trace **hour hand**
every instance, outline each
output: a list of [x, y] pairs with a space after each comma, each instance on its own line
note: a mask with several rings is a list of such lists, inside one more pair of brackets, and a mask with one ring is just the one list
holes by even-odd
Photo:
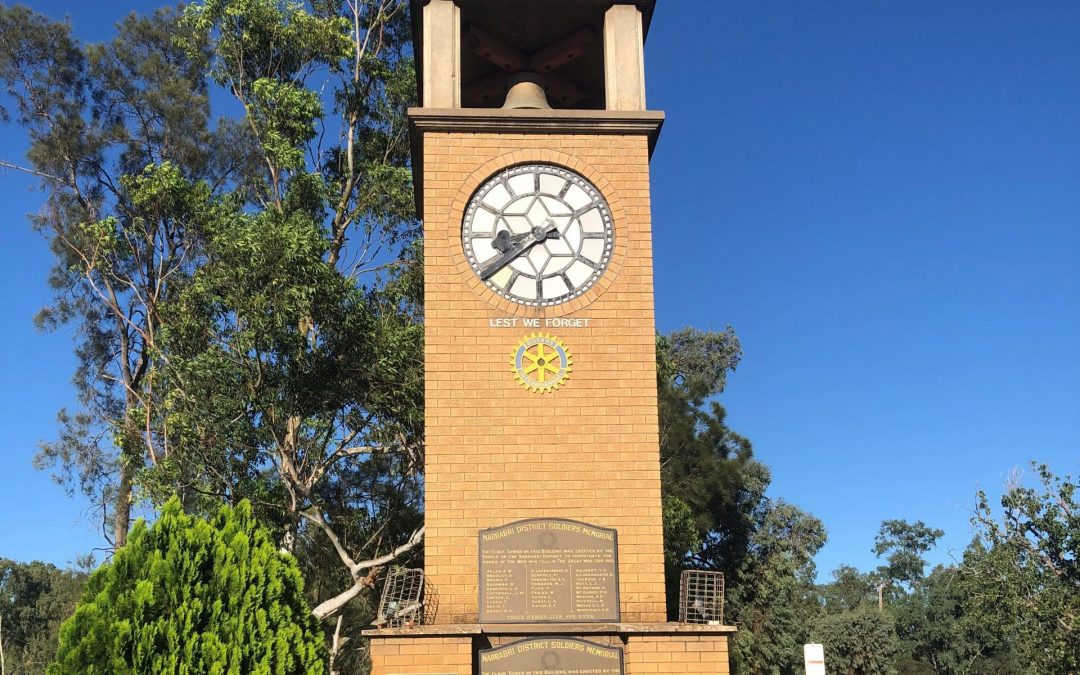
[[502, 252], [492, 260], [486, 264], [478, 272], [481, 280], [486, 281], [501, 269], [512, 261], [533, 244], [534, 240], [532, 234], [523, 235], [524, 238], [508, 244], [506, 250], [498, 249]]
[[[506, 253], [512, 248], [527, 238], [534, 236], [534, 232], [529, 232], [518, 234], [512, 234], [506, 230], [501, 230], [496, 235], [492, 243], [492, 247], [501, 253]], [[544, 235], [545, 238], [558, 238], [561, 234], [553, 227], [553, 223], [549, 222], [544, 224], [548, 228]]]
[[509, 231], [505, 230], [501, 230], [496, 235], [492, 243], [492, 247], [501, 253], [505, 253], [530, 234], [526, 233], [515, 235], [511, 235]]
[[[478, 273], [482, 281], [486, 281], [492, 276], [532, 246], [547, 239], [559, 236], [557, 225], [549, 218], [542, 226], [534, 227], [530, 232], [517, 235], [506, 234], [500, 242], [500, 236], [507, 231], [500, 232], [492, 243], [493, 248], [499, 250], [500, 254], [481, 268]], [[506, 245], [505, 250], [499, 248]], [[497, 247], [495, 241], [499, 241]]]

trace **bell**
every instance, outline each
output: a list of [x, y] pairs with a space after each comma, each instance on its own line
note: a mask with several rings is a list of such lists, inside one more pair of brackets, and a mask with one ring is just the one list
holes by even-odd
[[512, 76], [507, 82], [508, 90], [503, 109], [551, 109], [546, 97], [543, 80], [538, 74], [531, 72], [521, 72]]

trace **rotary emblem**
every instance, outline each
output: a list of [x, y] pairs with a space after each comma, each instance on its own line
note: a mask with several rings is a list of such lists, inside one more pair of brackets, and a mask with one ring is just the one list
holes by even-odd
[[543, 334], [535, 334], [526, 337], [516, 346], [512, 354], [511, 365], [515, 378], [526, 388], [537, 393], [544, 393], [555, 390], [564, 383], [572, 370], [572, 356], [565, 346], [554, 336]]

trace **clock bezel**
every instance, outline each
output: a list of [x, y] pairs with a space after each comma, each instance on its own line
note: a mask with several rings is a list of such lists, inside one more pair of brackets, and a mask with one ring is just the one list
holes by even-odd
[[[453, 226], [448, 231], [452, 239], [451, 248], [459, 272], [470, 287], [486, 301], [510, 315], [533, 317], [547, 317], [564, 316], [584, 308], [606, 291], [617, 277], [626, 254], [627, 244], [627, 231], [622, 203], [609, 182], [594, 168], [570, 155], [546, 151], [535, 153], [514, 152], [489, 161], [477, 169], [463, 182], [450, 211]], [[534, 304], [512, 299], [494, 289], [480, 277], [467, 258], [463, 238], [467, 210], [473, 199], [488, 182], [502, 174], [517, 168], [532, 165], [548, 166], [575, 175], [586, 182], [607, 207], [607, 214], [610, 219], [611, 245], [606, 251], [607, 263], [591, 276], [589, 285], [562, 302], [542, 304], [541, 300]]]

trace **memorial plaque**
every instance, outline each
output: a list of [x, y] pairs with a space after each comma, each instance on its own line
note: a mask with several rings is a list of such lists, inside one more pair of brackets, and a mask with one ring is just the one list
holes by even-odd
[[522, 640], [498, 648], [480, 651], [479, 675], [623, 675], [623, 649], [616, 647], [609, 647], [574, 638], [546, 637]]
[[617, 531], [565, 519], [530, 519], [479, 532], [479, 619], [480, 623], [585, 622], [619, 622]]

